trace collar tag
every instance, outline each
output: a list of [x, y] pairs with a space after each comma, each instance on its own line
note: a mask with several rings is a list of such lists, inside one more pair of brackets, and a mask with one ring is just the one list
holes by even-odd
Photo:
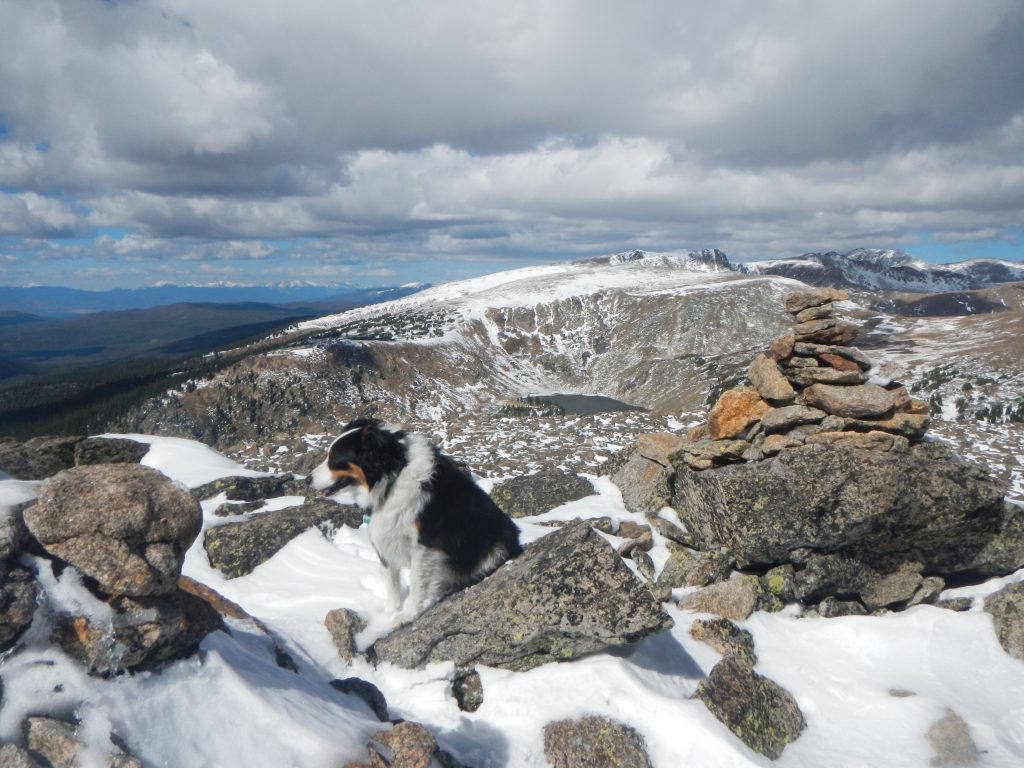
[[371, 516], [366, 514], [365, 513], [362, 517], [362, 521], [364, 525], [369, 525], [371, 521]]

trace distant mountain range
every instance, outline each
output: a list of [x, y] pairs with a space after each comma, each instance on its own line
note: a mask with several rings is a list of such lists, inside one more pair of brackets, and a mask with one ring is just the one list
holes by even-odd
[[197, 286], [164, 284], [132, 289], [117, 288], [103, 291], [92, 291], [56, 286], [0, 286], [0, 323], [10, 322], [10, 313], [25, 313], [48, 317], [63, 317], [103, 311], [109, 312], [134, 309], [143, 309], [181, 303], [223, 304], [232, 303], [253, 303], [283, 305], [323, 306], [324, 311], [334, 311], [337, 304], [353, 306], [397, 298], [424, 287], [420, 284], [373, 288], [364, 288], [289, 283], [270, 286], [255, 286], [224, 284]]
[[856, 249], [844, 254], [835, 252], [809, 253], [791, 259], [750, 262], [733, 266], [737, 271], [747, 274], [759, 274], [789, 277], [812, 285], [865, 290], [928, 293], [981, 289], [1001, 283], [1024, 280], [1024, 263], [990, 259], [977, 259], [951, 264], [933, 264], [921, 261], [900, 250]]

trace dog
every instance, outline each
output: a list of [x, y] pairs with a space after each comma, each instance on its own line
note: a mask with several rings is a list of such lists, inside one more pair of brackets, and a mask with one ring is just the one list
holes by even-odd
[[[348, 488], [355, 492], [356, 502], [369, 516], [369, 537], [386, 571], [387, 611], [398, 614], [399, 621], [408, 621], [449, 594], [477, 582], [522, 552], [517, 526], [468, 475], [423, 436], [390, 427], [375, 419], [361, 418], [350, 422], [330, 446], [326, 460], [310, 473], [306, 483], [326, 497]], [[399, 573], [403, 567], [410, 568], [410, 593], [403, 608]]]

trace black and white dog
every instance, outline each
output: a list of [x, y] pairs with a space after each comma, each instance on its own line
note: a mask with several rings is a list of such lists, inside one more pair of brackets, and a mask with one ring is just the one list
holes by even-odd
[[[326, 496], [348, 488], [354, 489], [357, 504], [370, 514], [369, 531], [371, 540], [387, 572], [387, 610], [399, 612], [399, 621], [407, 621], [448, 594], [480, 580], [522, 551], [515, 524], [466, 473], [422, 436], [387, 427], [378, 420], [362, 418], [349, 423], [329, 449], [327, 459], [310, 474], [306, 482]], [[400, 585], [400, 569], [410, 567], [411, 593], [402, 608]]]

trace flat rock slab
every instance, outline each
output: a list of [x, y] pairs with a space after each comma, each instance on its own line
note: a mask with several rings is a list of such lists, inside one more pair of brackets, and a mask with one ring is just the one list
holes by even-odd
[[555, 768], [647, 768], [652, 768], [643, 738], [631, 727], [604, 717], [590, 716], [575, 720], [566, 720], [550, 723], [544, 727], [544, 747], [545, 759]]
[[509, 562], [485, 580], [438, 603], [412, 622], [377, 641], [373, 649], [378, 659], [407, 668], [423, 667], [430, 662], [452, 660], [459, 666], [485, 665], [520, 671], [553, 661], [566, 661], [613, 646], [622, 646], [672, 627], [673, 621], [644, 585], [640, 583], [608, 543], [584, 521], [564, 527], [530, 545], [519, 558]]
[[291, 474], [283, 474], [259, 477], [239, 476], [223, 477], [192, 489], [191, 493], [196, 500], [204, 500], [222, 493], [231, 501], [256, 501], [284, 495], [293, 495], [304, 496], [306, 492], [305, 482]]
[[807, 387], [803, 394], [809, 405], [839, 416], [853, 418], [880, 418], [891, 413], [895, 404], [893, 394], [882, 387], [870, 383], [847, 386], [818, 383]]
[[900, 454], [826, 445], [793, 447], [763, 461], [728, 466], [697, 472], [681, 467], [674, 478], [673, 505], [700, 549], [728, 548], [742, 568], [754, 564], [770, 566], [791, 561], [791, 551], [806, 547], [820, 553], [838, 552], [857, 559], [887, 574], [907, 561], [920, 561], [927, 571], [942, 574], [979, 568], [984, 575], [1000, 575], [978, 559], [1003, 526], [1005, 485], [974, 464], [953, 460], [950, 450], [940, 443], [921, 443]]
[[735, 653], [727, 656], [713, 668], [708, 678], [699, 685], [696, 694], [714, 715], [751, 749], [772, 759], [780, 757], [786, 745], [796, 740], [807, 725], [794, 697], [775, 682], [756, 673], [749, 662]]
[[819, 288], [790, 292], [785, 299], [785, 306], [787, 311], [794, 315], [809, 308], [820, 306], [836, 301], [848, 300], [849, 296], [848, 291], [829, 288]]
[[204, 544], [210, 563], [229, 578], [235, 578], [250, 573], [259, 565], [269, 559], [290, 541], [306, 530], [315, 526], [347, 527], [358, 528], [362, 523], [362, 511], [354, 506], [340, 505], [328, 500], [317, 500], [300, 506], [259, 514], [245, 521], [230, 523], [208, 529], [204, 538]]

